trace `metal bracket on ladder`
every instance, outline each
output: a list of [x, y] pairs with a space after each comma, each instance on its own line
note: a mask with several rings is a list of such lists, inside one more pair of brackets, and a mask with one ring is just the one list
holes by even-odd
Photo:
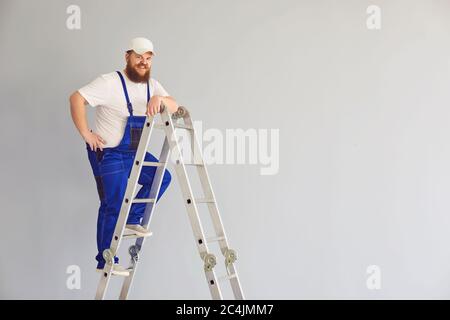
[[[136, 238], [135, 244], [129, 247], [129, 252], [131, 259], [131, 264], [127, 271], [121, 274], [125, 277], [120, 294], [119, 299], [127, 299], [137, 268], [139, 260], [139, 254], [142, 249], [145, 238], [135, 236], [125, 235], [124, 231], [132, 203], [146, 203], [143, 219], [141, 224], [148, 229], [152, 218], [163, 177], [170, 155], [175, 159], [175, 169], [199, 254], [202, 261], [206, 279], [213, 299], [223, 299], [219, 281], [229, 281], [234, 295], [235, 299], [244, 299], [236, 268], [234, 264], [237, 258], [236, 252], [229, 248], [227, 239], [211, 184], [197, 139], [195, 130], [189, 113], [186, 108], [180, 106], [175, 114], [170, 114], [167, 108], [162, 103], [161, 112], [162, 124], [154, 124], [154, 117], [147, 117], [141, 136], [131, 172], [128, 181], [124, 197], [110, 247], [103, 252], [106, 263], [97, 290], [96, 299], [104, 299], [108, 285], [112, 275], [116, 274], [114, 268], [114, 259], [119, 249], [122, 239]], [[140, 173], [143, 166], [155, 166], [156, 170], [148, 199], [134, 199]], [[153, 128], [164, 130], [165, 138], [161, 153], [158, 162], [144, 162]], [[199, 157], [193, 162], [188, 164], [184, 162], [176, 134], [177, 129], [187, 130], [191, 136], [192, 155]], [[216, 235], [206, 239], [197, 209], [200, 204], [207, 204]], [[217, 242], [224, 257], [227, 275], [217, 279], [214, 269], [217, 263], [216, 256], [208, 249], [208, 243]], [[203, 198], [195, 198], [193, 192], [186, 169], [186, 165], [194, 165], [197, 169], [203, 191]], [[183, 119], [183, 123], [178, 123], [179, 119]]]

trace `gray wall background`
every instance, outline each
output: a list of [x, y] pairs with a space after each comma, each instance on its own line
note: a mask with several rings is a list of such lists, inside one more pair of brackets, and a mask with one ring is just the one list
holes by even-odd
[[[450, 298], [450, 196], [450, 146], [448, 142], [450, 111], [450, 1], [440, 0], [254, 1], [4, 1], [0, 1], [1, 138], [2, 161], [0, 191], [2, 202], [0, 232], [0, 297], [4, 299], [92, 299], [100, 276], [95, 272], [97, 195], [84, 145], [70, 118], [68, 95], [100, 74], [123, 68], [123, 50], [133, 36], [147, 36], [154, 42], [157, 52], [152, 73], [180, 103], [190, 108], [195, 120], [202, 120], [204, 129], [280, 128], [280, 169], [277, 175], [261, 176], [257, 165], [210, 165], [209, 171], [231, 245], [239, 254], [237, 265], [247, 299], [337, 299]], [[146, 243], [130, 299], [210, 299], [177, 181], [173, 181], [153, 220], [154, 236]], [[366, 29], [367, 7], [373, 4], [382, 7], [382, 28], [378, 31]], [[81, 7], [82, 30], [66, 29], [67, 8], [72, 3]], [[81, 290], [69, 290], [66, 286], [68, 264], [81, 267]], [[370, 291], [366, 286], [368, 265], [380, 266], [382, 289]], [[112, 290], [121, 284], [115, 279]]]

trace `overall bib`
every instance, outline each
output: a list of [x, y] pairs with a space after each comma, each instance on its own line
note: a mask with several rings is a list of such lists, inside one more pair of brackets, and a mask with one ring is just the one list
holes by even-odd
[[[118, 71], [116, 71], [121, 81], [129, 114], [125, 128], [125, 132], [119, 145], [113, 148], [103, 148], [103, 150], [92, 151], [87, 143], [86, 145], [89, 159], [95, 179], [100, 200], [97, 223], [97, 243], [98, 253], [96, 257], [98, 269], [103, 269], [105, 262], [102, 254], [104, 250], [109, 248], [113, 234], [120, 211], [123, 198], [126, 190], [128, 177], [129, 178], [144, 124], [147, 116], [133, 116], [132, 105], [129, 98], [127, 88], [122, 74]], [[143, 166], [141, 172], [138, 182], [142, 186], [135, 198], [149, 198], [151, 187], [156, 170], [156, 167]], [[140, 224], [145, 211], [146, 203], [136, 203], [131, 206], [127, 224]], [[157, 197], [157, 202], [170, 184], [171, 176], [167, 168], [164, 173], [159, 193]], [[159, 160], [147, 151], [145, 161], [157, 162]], [[147, 81], [147, 104], [150, 99], [150, 93], [149, 84]], [[115, 262], [118, 263], [118, 258], [115, 256]]]

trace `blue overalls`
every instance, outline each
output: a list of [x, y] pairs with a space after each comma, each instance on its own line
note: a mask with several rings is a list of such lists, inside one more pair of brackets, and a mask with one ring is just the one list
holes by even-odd
[[[100, 200], [97, 223], [97, 241], [98, 253], [95, 259], [98, 261], [97, 268], [103, 269], [105, 262], [102, 254], [104, 250], [109, 248], [113, 234], [120, 211], [122, 202], [126, 189], [128, 177], [130, 175], [146, 116], [133, 116], [132, 104], [131, 104], [123, 75], [118, 71], [116, 71], [121, 81], [128, 110], [130, 115], [127, 120], [124, 134], [119, 145], [112, 148], [103, 148], [103, 150], [92, 151], [87, 143], [86, 144], [89, 159], [95, 179]], [[148, 166], [144, 166], [141, 171], [138, 182], [142, 186], [135, 198], [149, 198], [151, 187], [156, 170], [156, 167]], [[127, 224], [140, 224], [145, 211], [146, 203], [136, 203], [131, 206]], [[157, 199], [157, 203], [171, 182], [171, 175], [169, 171], [165, 170], [159, 193]], [[159, 160], [147, 151], [145, 161], [157, 162]], [[150, 99], [150, 93], [149, 84], [147, 81], [147, 104]], [[115, 256], [115, 262], [118, 263], [118, 258]]]

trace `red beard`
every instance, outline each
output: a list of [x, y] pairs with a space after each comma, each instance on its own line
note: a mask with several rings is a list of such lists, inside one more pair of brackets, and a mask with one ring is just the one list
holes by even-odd
[[[139, 74], [134, 67], [131, 66], [130, 63], [127, 62], [126, 68], [125, 70], [128, 77], [131, 81], [138, 83], [145, 83], [149, 81], [151, 68], [149, 67], [145, 73], [144, 75]], [[138, 67], [142, 66], [143, 65], [139, 64], [135, 66]]]

